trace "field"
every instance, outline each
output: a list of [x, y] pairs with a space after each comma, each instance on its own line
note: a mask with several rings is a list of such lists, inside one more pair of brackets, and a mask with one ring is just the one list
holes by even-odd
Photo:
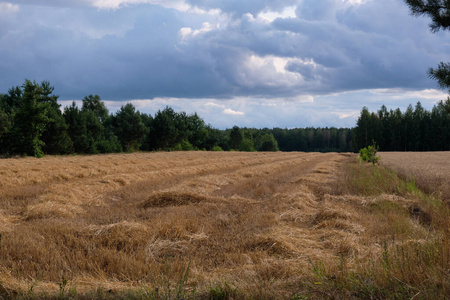
[[[450, 291], [450, 256], [448, 207], [404, 181], [383, 167], [359, 164], [355, 154], [204, 152], [172, 152], [105, 155], [7, 159], [0, 160], [0, 295], [4, 297], [35, 298], [170, 299], [252, 299], [361, 298], [445, 298]], [[389, 164], [388, 157], [382, 154], [383, 164]]]
[[380, 155], [381, 159], [381, 163], [389, 168], [394, 170], [401, 176], [415, 181], [418, 186], [429, 193], [435, 194], [444, 201], [450, 203], [450, 152], [424, 152], [420, 153], [414, 152], [381, 152]]

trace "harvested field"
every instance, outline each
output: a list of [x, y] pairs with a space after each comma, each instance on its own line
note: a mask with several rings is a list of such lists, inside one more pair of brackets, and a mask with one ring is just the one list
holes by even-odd
[[[433, 287], [439, 282], [438, 297], [448, 288], [447, 276], [423, 269], [416, 254], [420, 247], [441, 247], [445, 252], [449, 242], [429, 225], [437, 220], [416, 198], [407, 194], [381, 193], [363, 197], [350, 187], [355, 169], [368, 174], [374, 170], [370, 165], [358, 166], [354, 154], [202, 152], [172, 152], [168, 153], [149, 153], [9, 159], [0, 160], [0, 292], [10, 297], [16, 295], [67, 295], [73, 293], [91, 298], [182, 298], [246, 299], [250, 298], [339, 297], [354, 298], [383, 297], [383, 289], [390, 288], [392, 273], [405, 284], [404, 294], [413, 296], [424, 280]], [[386, 253], [397, 255], [393, 249], [401, 249], [413, 264], [400, 265], [410, 271], [393, 269], [386, 274]], [[427, 269], [435, 265], [447, 273], [448, 256], [442, 256], [427, 259]], [[425, 222], [410, 211], [421, 213], [429, 219]]]
[[416, 185], [428, 192], [439, 195], [443, 201], [450, 203], [450, 152], [380, 152], [381, 164], [395, 171], [401, 176], [415, 181]]

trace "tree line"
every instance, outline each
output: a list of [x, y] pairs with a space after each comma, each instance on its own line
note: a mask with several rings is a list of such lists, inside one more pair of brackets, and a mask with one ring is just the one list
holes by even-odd
[[4, 156], [19, 155], [29, 155], [40, 157], [46, 154], [88, 154], [141, 151], [172, 151], [176, 150], [245, 151], [352, 151], [352, 129], [324, 128], [286, 129], [277, 128], [269, 129], [241, 128], [235, 125], [232, 129], [219, 130], [204, 122], [197, 114], [188, 114], [184, 112], [176, 112], [170, 107], [159, 110], [154, 116], [140, 112], [130, 103], [123, 106], [114, 114], [110, 113], [98, 95], [90, 95], [83, 98], [81, 108], [75, 102], [62, 109], [57, 96], [53, 94], [54, 88], [47, 80], [39, 83], [25, 79], [24, 85], [12, 87], [6, 94], [0, 94], [0, 154]]
[[450, 97], [445, 101], [441, 101], [429, 111], [425, 110], [419, 101], [414, 108], [410, 104], [404, 113], [398, 108], [395, 110], [388, 110], [384, 105], [376, 112], [369, 112], [365, 106], [362, 110], [361, 114], [357, 121], [357, 125], [354, 131], [354, 137], [355, 149], [365, 148], [375, 142], [382, 151], [450, 151]]
[[83, 98], [81, 108], [75, 102], [64, 108], [57, 102], [58, 96], [53, 94], [54, 88], [47, 80], [39, 84], [26, 79], [23, 85], [10, 88], [7, 94], [0, 94], [0, 156], [27, 155], [40, 157], [46, 154], [87, 154], [142, 151], [206, 150], [211, 151], [294, 151], [317, 152], [352, 152], [376, 142], [382, 151], [443, 151], [450, 150], [450, 98], [437, 104], [431, 112], [424, 109], [419, 101], [414, 109], [411, 104], [404, 113], [399, 109], [388, 111], [384, 105], [378, 112], [369, 112], [367, 108], [363, 108], [355, 128], [262, 128], [264, 129], [234, 127], [226, 130], [219, 130], [206, 123], [195, 113], [176, 112], [168, 106], [152, 115], [139, 112], [131, 103], [124, 105], [115, 113], [110, 113], [98, 95], [90, 95]]

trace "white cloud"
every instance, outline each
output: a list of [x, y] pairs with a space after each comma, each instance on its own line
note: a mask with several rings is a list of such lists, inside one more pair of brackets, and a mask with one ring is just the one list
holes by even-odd
[[225, 105], [219, 104], [212, 102], [208, 102], [204, 104], [206, 107], [217, 108], [225, 109]]
[[16, 5], [6, 2], [0, 2], [0, 15], [5, 15], [14, 13], [18, 12], [20, 8], [18, 7], [20, 6]]
[[250, 87], [264, 86], [273, 87], [289, 87], [303, 85], [304, 83], [303, 76], [299, 73], [289, 71], [286, 67], [289, 63], [296, 62], [303, 63], [302, 59], [275, 56], [271, 55], [263, 56], [259, 56], [255, 54], [251, 54], [246, 57], [239, 69], [237, 73], [238, 80], [242, 85]]
[[222, 112], [225, 114], [230, 115], [245, 115], [245, 113], [240, 111], [235, 111], [231, 109], [226, 109]]
[[341, 0], [344, 4], [352, 6], [365, 4], [368, 0]]
[[415, 91], [413, 90], [407, 90], [400, 88], [395, 88], [391, 89], [374, 89], [369, 91], [375, 95], [380, 95], [394, 99], [400, 99], [415, 98], [435, 100], [437, 101], [443, 99], [447, 98], [448, 94], [442, 91], [434, 89], [427, 89]]
[[218, 24], [214, 25], [208, 22], [203, 22], [202, 25], [203, 26], [199, 29], [193, 30], [193, 29], [189, 27], [185, 27], [181, 28], [179, 32], [181, 39], [181, 41], [185, 43], [190, 37], [195, 37], [201, 34], [215, 30], [219, 28], [221, 26]]
[[297, 17], [295, 12], [296, 8], [295, 6], [288, 6], [290, 7], [286, 7], [280, 12], [268, 10], [261, 12], [257, 15], [257, 19], [258, 19], [264, 22], [273, 22], [275, 19], [280, 18], [284, 19], [289, 18], [293, 18]]
[[180, 29], [179, 33], [181, 37], [181, 41], [184, 42], [187, 40], [192, 33], [192, 28], [188, 27], [184, 27]]
[[332, 112], [333, 115], [337, 115], [339, 118], [340, 119], [344, 119], [348, 118], [357, 119], [360, 115], [360, 111], [356, 110], [350, 110], [348, 111]]
[[177, 9], [175, 10], [186, 11], [190, 9], [190, 5], [189, 5], [182, 0], [91, 0], [93, 6], [102, 9], [118, 9], [122, 7], [130, 5], [143, 4], [148, 4], [159, 5], [163, 7]]

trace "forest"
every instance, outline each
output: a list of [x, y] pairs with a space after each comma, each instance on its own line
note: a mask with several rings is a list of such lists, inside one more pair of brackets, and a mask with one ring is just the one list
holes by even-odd
[[17, 155], [27, 155], [41, 157], [46, 154], [88, 154], [145, 151], [183, 151], [196, 150], [219, 151], [294, 151], [317, 152], [352, 152], [376, 142], [382, 151], [441, 151], [450, 150], [450, 100], [442, 101], [435, 106], [431, 112], [425, 110], [418, 102], [414, 110], [411, 105], [404, 113], [398, 109], [388, 111], [384, 105], [377, 113], [369, 112], [367, 108], [363, 108], [355, 128], [262, 128], [264, 129], [234, 127], [229, 129], [220, 130], [207, 123], [195, 113], [176, 112], [168, 106], [152, 115], [139, 112], [130, 102], [114, 113], [110, 113], [99, 95], [90, 95], [83, 98], [81, 109], [75, 102], [62, 109], [57, 96], [53, 94], [54, 88], [48, 81], [38, 82], [27, 80], [21, 86], [12, 87], [6, 94], [0, 94], [0, 155], [5, 157]]
[[369, 112], [365, 106], [362, 110], [361, 114], [354, 129], [354, 141], [356, 149], [365, 147], [375, 142], [382, 151], [450, 151], [450, 96], [446, 101], [441, 101], [432, 108], [431, 112], [424, 109], [419, 101], [414, 108], [410, 104], [404, 113], [399, 109], [388, 111], [384, 105], [376, 112]]
[[19, 155], [29, 155], [38, 157], [48, 154], [87, 154], [140, 151], [174, 151], [178, 150], [239, 151], [352, 151], [352, 129], [322, 128], [290, 129], [262, 129], [233, 127], [225, 130], [219, 130], [204, 122], [198, 115], [175, 111], [168, 106], [152, 115], [139, 112], [131, 103], [124, 105], [116, 113], [110, 113], [98, 95], [90, 95], [83, 98], [81, 109], [75, 102], [62, 109], [57, 96], [53, 94], [54, 88], [48, 81], [38, 82], [26, 80], [22, 86], [13, 87], [5, 94], [0, 94], [0, 154], [4, 156]]

